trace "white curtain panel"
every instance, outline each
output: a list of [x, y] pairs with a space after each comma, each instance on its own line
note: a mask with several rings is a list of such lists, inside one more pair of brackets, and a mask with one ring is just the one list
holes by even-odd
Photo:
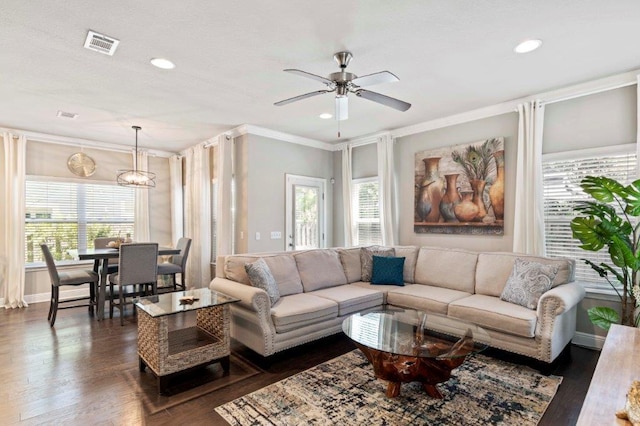
[[344, 247], [352, 247], [356, 238], [356, 231], [353, 225], [353, 214], [352, 191], [352, 146], [346, 144], [342, 149], [342, 184], [343, 200], [344, 222]]
[[[149, 189], [139, 188], [135, 188], [135, 195], [134, 228], [134, 237], [136, 242], [150, 242], [150, 218], [149, 205]], [[148, 171], [148, 153], [145, 151], [138, 151], [137, 164], [138, 170]], [[135, 162], [136, 151], [132, 151], [132, 156]]]
[[513, 251], [521, 253], [536, 255], [545, 255], [545, 250], [543, 194], [542, 157], [544, 106], [538, 99], [530, 102], [518, 104], [519, 120], [516, 174], [516, 184], [514, 222], [514, 236]]
[[396, 177], [394, 169], [394, 140], [388, 134], [378, 138], [377, 149], [380, 211], [380, 218], [382, 241], [383, 245], [391, 246], [396, 244], [398, 232], [397, 221], [396, 184]]
[[183, 201], [183, 185], [182, 178], [183, 174], [182, 165], [182, 158], [178, 155], [174, 155], [169, 158], [170, 184], [171, 214], [171, 228], [172, 242], [176, 245], [178, 240], [184, 236], [184, 224]]
[[233, 199], [232, 199], [234, 144], [232, 138], [222, 134], [218, 139], [217, 182], [218, 180], [216, 238], [217, 236], [216, 256], [233, 254]]
[[637, 177], [640, 178], [640, 75], [638, 75], [637, 78], [637, 135], [636, 146], [637, 152]]
[[200, 144], [187, 150], [186, 154], [185, 211], [185, 235], [193, 240], [186, 266], [187, 282], [190, 287], [208, 287], [211, 280], [211, 198], [211, 186], [209, 150]]
[[22, 136], [17, 136], [7, 132], [2, 132], [3, 152], [2, 162], [3, 166], [2, 181], [2, 203], [0, 203], [0, 219], [2, 234], [0, 238], [0, 286], [5, 308], [16, 308], [28, 306], [24, 299], [25, 283], [25, 180], [26, 158], [26, 138]]

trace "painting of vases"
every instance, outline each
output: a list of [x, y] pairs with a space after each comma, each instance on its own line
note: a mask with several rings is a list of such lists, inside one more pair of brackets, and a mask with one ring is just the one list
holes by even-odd
[[414, 219], [414, 231], [418, 233], [440, 233], [451, 234], [504, 235], [504, 177], [505, 170], [504, 137], [496, 137], [467, 144], [417, 152], [415, 156]]

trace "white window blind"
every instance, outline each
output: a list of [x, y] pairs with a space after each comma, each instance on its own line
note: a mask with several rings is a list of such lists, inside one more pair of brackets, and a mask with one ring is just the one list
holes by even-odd
[[94, 239], [98, 237], [125, 237], [129, 233], [133, 239], [134, 209], [134, 189], [114, 185], [81, 183], [65, 181], [46, 180], [42, 178], [29, 177], [26, 182], [25, 247], [25, 259], [27, 264], [44, 261], [40, 247], [42, 241], [47, 244], [56, 260], [73, 260], [67, 250], [82, 248], [92, 248]]
[[606, 247], [598, 252], [587, 251], [580, 248], [580, 242], [572, 237], [570, 225], [571, 220], [578, 215], [572, 209], [581, 201], [592, 201], [593, 199], [583, 191], [580, 185], [581, 180], [588, 175], [595, 176], [605, 176], [616, 180], [626, 185], [636, 179], [637, 166], [635, 146], [631, 145], [625, 152], [607, 153], [580, 158], [580, 153], [576, 153], [573, 158], [552, 160], [543, 159], [544, 212], [546, 252], [548, 256], [559, 256], [571, 258], [576, 261], [576, 280], [610, 288], [608, 283], [581, 259], [588, 259], [595, 263], [611, 263]]
[[382, 243], [379, 209], [379, 185], [376, 177], [371, 179], [361, 179], [353, 181], [353, 224], [356, 228], [356, 240], [353, 245], [373, 245]]

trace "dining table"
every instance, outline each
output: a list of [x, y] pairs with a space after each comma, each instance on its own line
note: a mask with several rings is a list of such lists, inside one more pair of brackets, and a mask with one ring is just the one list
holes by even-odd
[[[85, 249], [70, 250], [69, 253], [79, 260], [94, 260], [93, 270], [98, 273], [100, 278], [99, 283], [98, 296], [96, 314], [98, 320], [104, 320], [104, 307], [106, 299], [106, 295], [108, 268], [108, 259], [119, 258], [120, 250], [117, 248], [87, 248]], [[158, 256], [175, 255], [180, 254], [180, 250], [175, 248], [159, 246], [158, 251]]]

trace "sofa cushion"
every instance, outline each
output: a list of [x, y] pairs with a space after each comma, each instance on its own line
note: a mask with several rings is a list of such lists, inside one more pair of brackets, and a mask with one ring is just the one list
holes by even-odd
[[270, 254], [266, 255], [240, 255], [226, 256], [224, 264], [224, 276], [228, 279], [248, 285], [251, 285], [250, 281], [245, 269], [245, 264], [254, 262], [260, 258], [264, 259], [276, 281], [280, 295], [282, 296], [299, 293], [303, 293], [303, 288], [294, 258], [289, 254]]
[[331, 300], [306, 293], [301, 293], [282, 297], [276, 305], [271, 308], [271, 316], [277, 333], [281, 333], [289, 331], [337, 317], [338, 313], [338, 304]]
[[519, 257], [544, 264], [558, 265], [559, 269], [553, 281], [552, 287], [574, 281], [575, 277], [575, 261], [571, 259], [559, 258], [552, 258], [512, 253], [486, 252], [478, 254], [478, 259], [476, 273], [476, 284], [475, 293], [499, 297], [504, 289], [508, 278], [512, 272], [515, 259]]
[[266, 291], [270, 299], [272, 306], [280, 299], [280, 294], [275, 279], [263, 258], [260, 258], [252, 263], [245, 264], [245, 268], [248, 276], [253, 287], [261, 288]]
[[559, 269], [559, 265], [544, 264], [520, 258], [516, 258], [512, 272], [500, 297], [501, 300], [517, 304], [532, 309], [536, 309], [540, 298], [543, 294], [551, 288], [554, 279]]
[[403, 275], [403, 271], [405, 259], [404, 257], [386, 257], [373, 255], [373, 262], [371, 283], [376, 285], [385, 284], [403, 286], [404, 284]]
[[379, 307], [383, 304], [383, 292], [364, 288], [354, 285], [344, 285], [336, 287], [314, 291], [310, 294], [332, 300], [338, 304], [338, 315], [342, 316], [368, 309]]
[[306, 293], [324, 288], [347, 284], [347, 279], [345, 274], [337, 252], [333, 250], [325, 249], [319, 249], [300, 253], [295, 255], [295, 259], [303, 286]]
[[415, 283], [420, 284], [424, 284], [456, 290], [469, 293], [474, 293], [476, 264], [478, 256], [477, 253], [454, 249], [449, 249], [430, 247], [422, 247], [419, 252], [416, 266], [415, 279]]
[[475, 294], [468, 297], [451, 302], [448, 309], [448, 315], [457, 318], [477, 324], [481, 327], [518, 336], [531, 338], [534, 337], [537, 323], [537, 316], [536, 311], [511, 303], [503, 301], [496, 297]]
[[371, 246], [369, 247], [361, 247], [360, 251], [361, 263], [361, 270], [362, 268], [361, 277], [361, 281], [371, 281], [372, 270], [373, 262], [373, 255], [391, 257], [395, 256], [395, 250], [392, 248], [377, 246]]
[[413, 284], [402, 287], [396, 287], [387, 292], [387, 303], [396, 306], [447, 315], [448, 304], [456, 300], [468, 297], [470, 293], [444, 288], [420, 284]]
[[394, 249], [396, 257], [405, 257], [404, 267], [403, 272], [403, 281], [406, 283], [415, 283], [415, 273], [416, 263], [419, 251], [419, 247], [415, 246], [395, 246]]
[[343, 248], [337, 249], [343, 268], [345, 274], [347, 278], [347, 282], [350, 283], [361, 281], [361, 274], [360, 247], [354, 248]]
[[358, 281], [350, 284], [351, 285], [367, 289], [370, 289], [379, 292], [383, 294], [383, 304], [388, 304], [387, 297], [388, 291], [397, 289], [400, 287], [393, 285], [380, 285], [372, 284], [369, 282]]

